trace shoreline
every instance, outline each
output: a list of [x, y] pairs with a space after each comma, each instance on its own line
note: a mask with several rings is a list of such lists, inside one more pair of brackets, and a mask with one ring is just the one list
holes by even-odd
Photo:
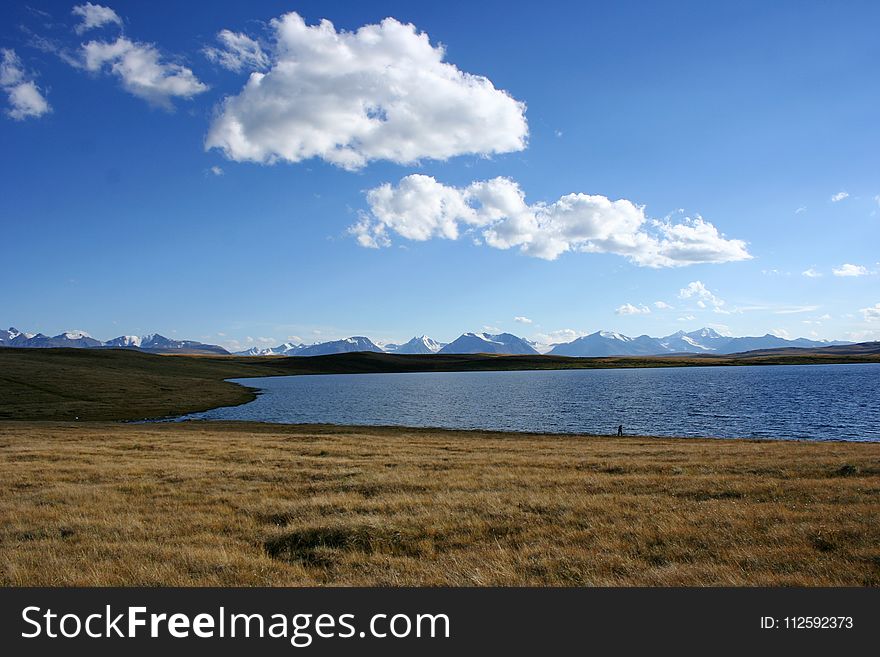
[[[460, 434], [490, 434], [494, 436], [520, 437], [527, 438], [546, 437], [576, 439], [616, 439], [627, 438], [656, 440], [711, 441], [776, 442], [787, 443], [880, 444], [880, 440], [851, 440], [836, 438], [808, 438], [750, 437], [734, 437], [701, 435], [697, 436], [646, 434], [610, 434], [496, 429], [484, 428], [461, 428], [388, 424], [340, 424], [328, 422], [318, 423], [277, 422], [229, 419], [184, 418], [161, 418], [125, 421], [122, 425], [146, 425], [157, 424], [178, 425], [199, 424], [221, 428], [227, 425], [249, 428], [264, 426], [268, 428], [289, 427], [305, 430], [314, 430], [322, 428], [330, 428], [338, 430], [365, 431], [373, 430], [393, 432], [421, 432]], [[83, 426], [87, 423], [80, 423], [73, 426]], [[23, 420], [19, 422], [34, 422]]]

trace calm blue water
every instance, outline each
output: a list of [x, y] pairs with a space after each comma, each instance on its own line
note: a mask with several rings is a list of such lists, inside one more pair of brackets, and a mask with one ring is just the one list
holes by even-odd
[[234, 380], [263, 391], [254, 402], [192, 415], [182, 419], [243, 420], [283, 423], [320, 423], [366, 425], [390, 425], [545, 432], [612, 433], [622, 423], [626, 433], [651, 435], [880, 441], [880, 364], [725, 367], [500, 372], [373, 374], [274, 377]]

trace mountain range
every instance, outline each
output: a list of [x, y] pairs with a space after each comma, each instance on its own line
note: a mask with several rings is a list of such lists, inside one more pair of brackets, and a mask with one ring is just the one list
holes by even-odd
[[[235, 353], [244, 356], [312, 356], [356, 352], [373, 352], [403, 354], [474, 354], [479, 353], [525, 355], [544, 353], [569, 357], [646, 356], [681, 353], [722, 355], [763, 349], [796, 348], [811, 348], [850, 344], [842, 341], [817, 341], [800, 338], [789, 340], [770, 334], [757, 337], [738, 337], [724, 336], [709, 327], [690, 332], [681, 331], [659, 338], [643, 335], [634, 338], [616, 332], [600, 331], [580, 337], [568, 343], [541, 345], [509, 333], [465, 333], [446, 345], [425, 336], [415, 337], [406, 343], [378, 345], [365, 336], [358, 336], [327, 342], [308, 345], [287, 342], [271, 348], [253, 348]], [[139, 336], [120, 336], [104, 343], [81, 331], [69, 331], [52, 337], [39, 333], [27, 333], [11, 328], [0, 332], [0, 347], [41, 348], [116, 348], [133, 349], [152, 353], [211, 354], [229, 354], [223, 347], [193, 341], [170, 339], [158, 334]]]
[[55, 336], [47, 336], [41, 333], [26, 333], [13, 328], [6, 330], [0, 330], [0, 347], [29, 348], [116, 348], [133, 349], [150, 353], [167, 354], [171, 353], [190, 354], [229, 354], [227, 350], [219, 346], [200, 343], [195, 341], [170, 339], [158, 334], [150, 334], [143, 336], [121, 336], [105, 342], [96, 339], [82, 331], [68, 331]]

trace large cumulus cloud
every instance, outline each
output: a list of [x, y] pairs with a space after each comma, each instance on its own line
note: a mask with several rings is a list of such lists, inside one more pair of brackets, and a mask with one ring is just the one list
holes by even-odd
[[339, 31], [327, 19], [310, 26], [294, 11], [270, 22], [274, 40], [267, 72], [253, 71], [240, 93], [223, 99], [206, 137], [206, 149], [218, 148], [231, 160], [270, 163], [318, 158], [352, 171], [375, 159], [407, 164], [427, 158], [441, 160], [466, 153], [488, 155], [525, 149], [528, 132], [524, 106], [485, 77], [470, 74], [445, 61], [444, 47], [431, 44], [427, 34], [418, 32], [415, 27], [388, 17], [379, 24], [366, 25], [353, 32]]

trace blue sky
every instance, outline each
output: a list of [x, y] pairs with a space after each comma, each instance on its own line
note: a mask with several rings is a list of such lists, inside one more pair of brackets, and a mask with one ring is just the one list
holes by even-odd
[[603, 3], [474, 3], [212, 2], [185, 8], [174, 2], [109, 2], [73, 11], [78, 2], [33, 2], [0, 6], [0, 47], [3, 55], [0, 175], [1, 262], [0, 323], [34, 331], [86, 330], [100, 339], [150, 332], [244, 347], [293, 339], [311, 342], [357, 334], [391, 342], [424, 333], [446, 342], [466, 330], [503, 330], [549, 342], [602, 329], [654, 336], [711, 325], [738, 335], [767, 333], [833, 339], [880, 339], [880, 42], [876, 37], [880, 6], [873, 2]]

